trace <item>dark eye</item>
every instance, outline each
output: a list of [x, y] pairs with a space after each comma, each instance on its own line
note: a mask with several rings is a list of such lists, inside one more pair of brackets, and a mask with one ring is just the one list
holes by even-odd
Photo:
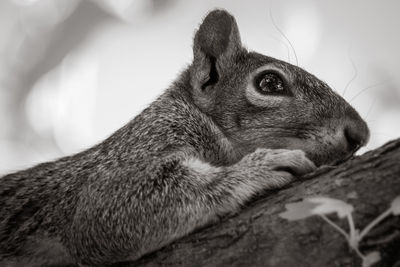
[[255, 85], [257, 89], [258, 92], [265, 95], [269, 94], [278, 95], [285, 94], [288, 92], [285, 88], [285, 84], [279, 75], [274, 73], [268, 72], [269, 73], [264, 73], [259, 75], [255, 80]]

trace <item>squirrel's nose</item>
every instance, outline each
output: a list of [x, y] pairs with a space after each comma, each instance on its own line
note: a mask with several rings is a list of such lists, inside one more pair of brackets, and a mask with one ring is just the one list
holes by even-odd
[[370, 133], [368, 127], [364, 121], [360, 118], [359, 120], [349, 120], [345, 125], [343, 130], [343, 134], [346, 140], [348, 149], [350, 152], [354, 152], [358, 150], [359, 148], [363, 146], [368, 142]]

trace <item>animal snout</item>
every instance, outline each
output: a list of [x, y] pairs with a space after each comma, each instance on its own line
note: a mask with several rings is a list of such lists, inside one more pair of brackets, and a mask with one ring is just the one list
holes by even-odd
[[345, 123], [343, 128], [343, 132], [344, 140], [346, 141], [347, 145], [347, 150], [354, 153], [355, 152], [361, 147], [367, 144], [369, 137], [370, 133], [367, 125], [360, 117], [360, 119], [353, 120], [355, 119], [347, 120]]

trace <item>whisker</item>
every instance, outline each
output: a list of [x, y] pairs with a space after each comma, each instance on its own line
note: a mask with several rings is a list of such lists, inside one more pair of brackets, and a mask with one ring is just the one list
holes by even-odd
[[378, 121], [377, 119], [373, 120], [369, 120], [365, 119], [366, 122], [369, 123], [374, 123]]
[[379, 135], [388, 137], [392, 137], [393, 135], [387, 133], [379, 132], [371, 131], [371, 134], [374, 135]]
[[369, 115], [372, 110], [372, 109], [376, 102], [377, 98], [373, 98], [375, 99], [373, 100], [369, 109], [365, 117], [365, 121], [367, 119]]
[[350, 104], [353, 101], [360, 95], [366, 91], [372, 88], [380, 86], [385, 84], [389, 81], [386, 80], [384, 81], [382, 81], [378, 83], [371, 85], [365, 88], [358, 93], [352, 98], [349, 101]]
[[344, 97], [345, 94], [348, 88], [351, 84], [357, 77], [358, 73], [355, 63], [351, 56], [351, 47], [349, 47], [348, 53], [348, 57], [352, 65], [354, 72], [353, 76], [346, 85], [343, 91], [342, 96]]
[[298, 66], [298, 59], [297, 54], [294, 48], [294, 47], [291, 42], [288, 38], [277, 25], [273, 17], [271, 9], [269, 9], [269, 13], [270, 17], [271, 20], [273, 25], [276, 29], [284, 38], [289, 44], [292, 49], [293, 52], [295, 57], [296, 62], [296, 66]]
[[290, 53], [290, 49], [287, 43], [283, 41], [282, 40], [272, 36], [269, 37], [275, 40], [284, 45], [285, 45], [287, 53], [287, 59], [288, 63], [291, 63]]

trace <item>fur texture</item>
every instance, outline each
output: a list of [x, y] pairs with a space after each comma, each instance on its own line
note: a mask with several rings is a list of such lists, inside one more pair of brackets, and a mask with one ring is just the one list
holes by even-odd
[[[229, 212], [234, 212], [248, 200], [267, 189], [275, 189], [286, 185], [299, 176], [314, 170], [316, 166], [346, 157], [367, 142], [369, 133], [366, 125], [353, 108], [316, 77], [293, 65], [253, 52], [248, 52], [241, 44], [238, 28], [233, 17], [223, 10], [215, 10], [208, 14], [194, 37], [194, 62], [182, 73], [175, 83], [138, 116], [103, 142], [83, 152], [2, 177], [0, 181], [0, 266], [43, 266], [76, 264], [95, 266], [136, 259], [175, 240]], [[290, 95], [260, 95], [254, 87], [254, 77], [263, 71], [271, 71], [281, 76]]]

